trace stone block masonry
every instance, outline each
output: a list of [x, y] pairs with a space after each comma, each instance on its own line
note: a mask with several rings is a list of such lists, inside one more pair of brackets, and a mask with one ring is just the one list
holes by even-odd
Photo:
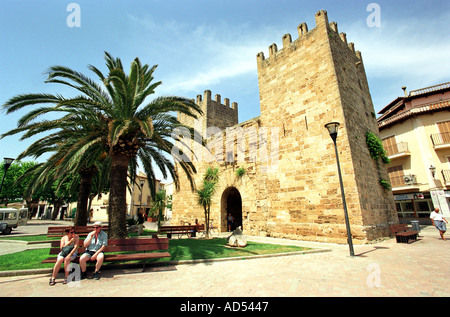
[[[370, 157], [365, 138], [366, 131], [378, 132], [376, 121], [372, 115], [374, 111], [361, 54], [354, 50], [354, 43], [347, 43], [346, 33], [338, 33], [337, 23], [328, 21], [327, 11], [321, 10], [315, 15], [316, 27], [309, 31], [305, 22], [298, 26], [298, 39], [294, 41], [289, 33], [282, 37], [283, 48], [279, 50], [275, 44], [269, 45], [269, 55], [266, 59], [263, 52], [257, 54], [257, 63], [261, 116], [238, 125], [237, 104], [229, 108], [229, 101], [222, 106], [219, 95], [214, 102], [209, 91], [205, 91], [204, 98], [197, 97], [197, 103], [205, 109], [203, 118], [196, 123], [203, 135], [209, 137], [208, 131], [216, 131], [213, 138], [209, 138], [208, 148], [215, 160], [196, 160], [197, 174], [194, 181], [199, 186], [207, 166], [219, 167], [220, 178], [211, 208], [211, 217], [222, 232], [227, 230], [226, 214], [231, 212], [242, 227], [244, 234], [316, 241], [346, 243], [347, 239], [342, 202], [333, 143], [324, 125], [332, 121], [340, 122], [337, 143], [354, 243], [363, 243], [389, 235], [388, 225], [398, 222], [392, 193], [384, 189], [378, 182], [380, 175], [387, 180], [387, 172], [383, 166], [378, 166]], [[203, 208], [197, 204], [196, 193], [191, 191], [188, 181], [182, 181], [181, 189], [173, 195], [173, 222], [203, 220]], [[242, 132], [230, 140], [230, 127]], [[241, 176], [236, 175], [237, 168], [243, 168], [246, 172]], [[180, 116], [182, 122], [195, 125]]]

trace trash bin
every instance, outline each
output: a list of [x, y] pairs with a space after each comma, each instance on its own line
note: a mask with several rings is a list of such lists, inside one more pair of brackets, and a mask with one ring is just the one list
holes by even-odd
[[412, 220], [411, 222], [412, 228], [415, 232], [416, 231], [420, 232], [420, 225], [418, 220]]

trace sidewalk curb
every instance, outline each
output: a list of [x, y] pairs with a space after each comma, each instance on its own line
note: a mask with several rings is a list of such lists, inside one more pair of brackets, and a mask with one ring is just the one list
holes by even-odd
[[[236, 261], [266, 258], [288, 256], [299, 255], [314, 254], [318, 253], [331, 252], [331, 249], [314, 249], [312, 250], [296, 251], [292, 252], [278, 253], [261, 255], [245, 256], [224, 258], [210, 259], [183, 260], [179, 261], [169, 261], [150, 263], [145, 264], [147, 267], [152, 266], [165, 266], [176, 265], [195, 264], [215, 262]], [[6, 277], [21, 276], [30, 275], [49, 274], [53, 272], [53, 268], [42, 268], [40, 269], [17, 270], [5, 271], [0, 271], [0, 277]], [[140, 267], [143, 265], [141, 263], [136, 263], [138, 264], [107, 265], [101, 268], [107, 270], [111, 270], [125, 268], [136, 267]]]

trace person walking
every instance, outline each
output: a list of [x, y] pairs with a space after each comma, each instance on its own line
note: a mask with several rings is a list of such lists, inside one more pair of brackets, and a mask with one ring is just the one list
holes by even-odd
[[446, 240], [444, 236], [444, 235], [447, 230], [446, 226], [447, 220], [444, 218], [443, 217], [439, 210], [439, 208], [435, 208], [433, 212], [430, 214], [430, 218], [433, 224], [439, 232], [442, 239], [445, 240]]

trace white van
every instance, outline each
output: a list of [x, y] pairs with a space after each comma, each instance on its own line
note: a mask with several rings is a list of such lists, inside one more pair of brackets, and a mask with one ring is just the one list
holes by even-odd
[[0, 229], [3, 234], [10, 234], [12, 230], [12, 228], [17, 228], [17, 227], [19, 223], [19, 212], [17, 209], [11, 208], [0, 208]]

